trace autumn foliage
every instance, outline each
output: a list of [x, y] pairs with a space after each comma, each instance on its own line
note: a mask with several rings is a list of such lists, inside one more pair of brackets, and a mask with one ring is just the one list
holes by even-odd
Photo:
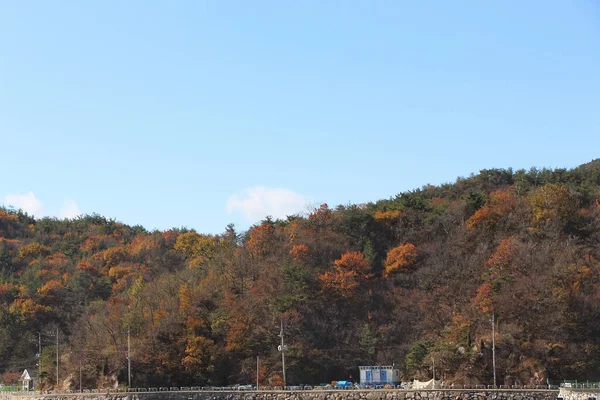
[[488, 314], [494, 311], [493, 290], [491, 284], [486, 282], [481, 285], [477, 290], [477, 294], [473, 301], [474, 304], [484, 313]]
[[406, 243], [393, 248], [388, 253], [385, 262], [385, 274], [390, 275], [397, 273], [409, 272], [413, 270], [416, 264], [418, 256], [418, 251], [415, 245], [411, 243]]
[[493, 228], [496, 223], [504, 216], [514, 209], [517, 203], [517, 197], [508, 190], [504, 189], [491, 192], [488, 204], [478, 210], [467, 220], [466, 225], [470, 228], [476, 228], [482, 226]]
[[303, 244], [297, 244], [299, 245], [294, 245], [290, 251], [290, 255], [297, 261], [305, 261], [307, 258], [309, 254], [309, 249], [307, 245]]
[[398, 221], [398, 220], [403, 214], [402, 212], [397, 210], [389, 211], [378, 210], [374, 214], [373, 218], [374, 216], [375, 221], [376, 221], [388, 224], [393, 224]]
[[266, 218], [242, 232], [231, 224], [218, 234], [203, 234], [187, 228], [151, 231], [93, 214], [67, 220], [34, 217], [0, 206], [0, 374], [19, 374], [23, 367], [35, 368], [39, 331], [41, 338], [42, 389], [56, 388], [55, 350], [57, 329], [60, 352], [60, 389], [78, 388], [80, 372], [84, 389], [107, 388], [126, 385], [128, 332], [131, 346], [132, 383], [133, 387], [222, 386], [253, 382], [256, 378], [256, 357], [260, 356], [259, 381], [268, 388], [283, 384], [279, 334], [283, 321], [286, 345], [286, 384], [315, 384], [358, 376], [357, 365], [399, 365], [404, 379], [430, 380], [432, 359], [448, 382], [460, 384], [492, 384], [490, 316], [495, 315], [498, 383], [536, 385], [559, 379], [600, 380], [600, 207], [600, 160], [574, 169], [488, 170], [438, 186], [427, 185], [386, 199], [358, 205], [318, 206], [305, 216], [296, 215], [283, 219]]
[[356, 252], [346, 252], [339, 259], [335, 260], [332, 270], [325, 273], [319, 276], [320, 281], [325, 289], [338, 292], [344, 296], [349, 296], [355, 291], [361, 282], [373, 276], [370, 272], [371, 268], [363, 253], [354, 251]]
[[510, 266], [515, 257], [515, 238], [510, 237], [501, 241], [497, 248], [484, 263], [484, 267], [495, 277], [496, 277], [509, 272]]

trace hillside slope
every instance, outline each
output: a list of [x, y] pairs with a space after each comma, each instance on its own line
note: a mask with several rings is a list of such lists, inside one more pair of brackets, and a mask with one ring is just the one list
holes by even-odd
[[267, 219], [241, 235], [230, 225], [222, 235], [209, 236], [182, 229], [150, 232], [93, 214], [72, 220], [35, 219], [21, 212], [0, 208], [0, 372], [14, 372], [26, 367], [36, 370], [38, 338], [42, 341], [41, 366], [44, 385], [51, 388], [56, 382], [56, 331], [59, 339], [61, 387], [78, 384], [80, 365], [86, 388], [127, 382], [127, 335], [131, 334], [133, 387], [249, 383], [255, 378], [256, 355], [261, 357], [260, 378], [262, 384], [281, 385], [281, 361], [277, 348], [280, 323], [283, 319], [289, 351], [286, 356], [287, 383], [316, 383], [357, 376], [357, 365], [401, 364], [405, 379], [429, 377], [433, 361], [447, 382], [491, 384], [491, 315], [495, 315], [498, 384], [534, 384], [564, 378], [600, 380], [600, 159], [573, 169], [489, 170], [437, 187], [429, 186], [362, 206], [319, 207], [306, 216], [290, 216], [285, 221]]

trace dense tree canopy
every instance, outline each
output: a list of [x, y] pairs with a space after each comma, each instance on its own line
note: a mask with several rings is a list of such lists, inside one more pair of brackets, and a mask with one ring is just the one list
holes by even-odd
[[240, 234], [231, 225], [221, 235], [205, 235], [186, 229], [150, 232], [93, 214], [70, 220], [35, 219], [18, 210], [0, 208], [0, 374], [10, 374], [26, 367], [35, 369], [39, 333], [42, 343], [41, 363], [43, 384], [48, 388], [56, 384], [56, 332], [59, 340], [61, 388], [78, 384], [80, 364], [86, 388], [127, 382], [127, 335], [131, 334], [133, 386], [230, 384], [254, 381], [256, 356], [261, 356], [260, 379], [265, 386], [281, 384], [281, 361], [277, 348], [280, 321], [284, 322], [289, 351], [287, 355], [287, 382], [317, 383], [357, 376], [357, 365], [394, 363], [403, 367], [404, 379], [428, 377], [432, 357], [447, 382], [490, 383], [492, 374], [490, 353], [492, 313], [496, 320], [497, 370], [499, 383], [541, 383], [547, 378], [600, 379], [600, 160], [573, 169], [489, 170], [438, 187], [430, 185], [374, 203], [329, 208], [325, 203], [305, 216], [291, 216], [284, 220], [267, 219]]

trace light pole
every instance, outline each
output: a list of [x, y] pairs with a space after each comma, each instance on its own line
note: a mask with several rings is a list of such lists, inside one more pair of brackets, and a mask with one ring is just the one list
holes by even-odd
[[495, 348], [495, 314], [492, 314], [492, 318], [490, 321], [492, 325], [492, 355], [493, 361], [493, 384], [495, 388], [497, 383], [496, 378], [496, 369]]

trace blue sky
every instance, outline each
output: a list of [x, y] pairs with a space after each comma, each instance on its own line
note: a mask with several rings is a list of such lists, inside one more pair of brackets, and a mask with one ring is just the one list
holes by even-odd
[[141, 224], [150, 229], [188, 226], [202, 232], [220, 233], [230, 221], [243, 230], [267, 214], [280, 215], [305, 210], [305, 205], [326, 202], [331, 205], [373, 201], [425, 185], [448, 182], [484, 168], [572, 167], [600, 156], [600, 4], [593, 0], [467, 1], [207, 1], [102, 1], [0, 2], [0, 203], [17, 205], [37, 215], [64, 216], [96, 212], [130, 224]]

